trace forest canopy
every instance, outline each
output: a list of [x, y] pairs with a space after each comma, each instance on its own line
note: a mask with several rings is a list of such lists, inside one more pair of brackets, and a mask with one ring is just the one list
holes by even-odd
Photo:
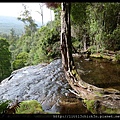
[[[96, 53], [100, 53], [102, 54], [105, 50], [114, 51], [119, 51], [120, 49], [120, 3], [118, 2], [94, 2], [96, 3], [88, 2], [72, 2], [71, 5], [71, 12], [70, 16], [71, 20], [71, 33], [73, 49], [73, 53], [75, 52], [80, 53], [78, 52], [89, 50], [92, 54]], [[24, 5], [23, 4], [24, 9], [23, 13], [20, 15], [18, 15], [18, 20], [22, 21], [25, 25], [25, 32], [20, 36], [16, 35], [15, 31], [11, 27], [11, 32], [9, 35], [5, 34], [0, 34], [2, 38], [6, 39], [9, 44], [9, 49], [11, 53], [11, 59], [9, 59], [11, 64], [11, 67], [12, 71], [14, 70], [25, 66], [37, 64], [43, 62], [49, 62], [58, 57], [61, 57], [60, 48], [60, 35], [61, 23], [60, 18], [61, 14], [61, 7], [60, 3], [55, 2], [54, 4], [52, 3], [44, 3], [42, 4], [46, 4], [48, 8], [53, 10], [55, 15], [55, 19], [53, 21], [49, 21], [46, 25], [44, 25], [39, 28], [37, 26], [30, 13], [30, 10]], [[119, 61], [120, 55], [116, 53], [116, 57]], [[28, 56], [26, 58], [22, 57], [20, 58], [18, 57], [22, 55]], [[28, 24], [25, 23], [27, 22]]]

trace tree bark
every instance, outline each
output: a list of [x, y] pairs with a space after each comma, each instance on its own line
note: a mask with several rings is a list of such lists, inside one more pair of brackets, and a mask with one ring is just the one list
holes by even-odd
[[62, 61], [62, 65], [64, 69], [65, 75], [68, 82], [72, 88], [71, 92], [77, 96], [79, 98], [83, 100], [83, 101], [86, 105], [87, 109], [91, 111], [94, 115], [94, 113], [101, 114], [117, 113], [118, 115], [120, 112], [120, 91], [115, 89], [105, 88], [99, 88], [93, 85], [87, 83], [83, 81], [78, 73], [76, 68], [74, 62], [72, 55], [72, 50], [71, 33], [70, 17], [70, 13], [71, 3], [62, 2], [61, 5], [62, 9], [61, 14], [61, 49]]
[[83, 39], [84, 51], [88, 50], [87, 49], [86, 40], [86, 34], [83, 35]]
[[[70, 70], [70, 72], [72, 68], [72, 64], [73, 66], [74, 64], [71, 52], [72, 52], [72, 48], [71, 37], [71, 28], [70, 21], [70, 17], [69, 13], [70, 15], [70, 9], [71, 5], [72, 4], [63, 2], [61, 7], [62, 7], [61, 16], [61, 47], [62, 63], [63, 67], [65, 71], [66, 71]], [[71, 62], [73, 63], [70, 63]]]

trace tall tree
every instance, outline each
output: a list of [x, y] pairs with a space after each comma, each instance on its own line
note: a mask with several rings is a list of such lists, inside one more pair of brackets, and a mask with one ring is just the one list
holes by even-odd
[[42, 26], [44, 24], [43, 19], [43, 8], [44, 4], [42, 3], [43, 4], [39, 4], [40, 8], [40, 13], [38, 10], [37, 12], [41, 15], [42, 19]]
[[72, 66], [74, 66], [74, 63], [72, 55], [72, 49], [71, 45], [72, 47], [71, 36], [71, 30], [70, 17], [70, 13], [71, 3], [66, 3], [65, 2], [61, 3], [62, 10], [61, 13], [61, 49], [62, 61], [63, 69], [64, 67], [65, 71], [69, 71], [67, 70], [71, 71], [72, 70]]
[[[62, 65], [64, 69], [65, 75], [68, 82], [72, 88], [71, 92], [75, 94], [77, 97], [82, 99], [88, 109], [89, 110], [94, 114], [109, 113], [107, 110], [108, 109], [110, 110], [110, 113], [115, 113], [120, 113], [120, 103], [119, 105], [120, 99], [120, 91], [115, 89], [111, 89], [107, 88], [108, 89], [100, 88], [99, 88], [95, 86], [90, 84], [83, 81], [78, 73], [74, 63], [74, 60], [72, 56], [72, 53], [71, 32], [70, 17], [71, 3], [63, 2], [61, 4], [61, 41], [60, 43], [62, 59]], [[49, 6], [55, 6], [56, 4], [49, 3]]]
[[30, 36], [31, 35], [33, 35], [31, 34], [37, 30], [37, 26], [38, 26], [33, 19], [31, 15], [31, 13], [27, 8], [27, 6], [23, 4], [24, 10], [20, 16], [19, 18], [18, 16], [18, 20], [21, 20], [24, 24], [25, 22], [25, 33]]
[[[80, 98], [82, 98], [87, 107], [91, 112], [95, 114], [95, 113], [99, 114], [104, 113], [108, 113], [107, 109], [110, 109], [112, 113], [120, 113], [120, 104], [119, 106], [120, 100], [120, 91], [115, 89], [109, 89], [99, 88], [93, 85], [87, 83], [82, 80], [79, 75], [75, 67], [74, 62], [72, 55], [71, 40], [71, 36], [70, 19], [70, 13], [71, 3], [67, 3], [65, 2], [61, 3], [61, 5], [62, 10], [61, 13], [61, 49], [62, 59], [62, 63], [65, 73], [66, 78], [70, 85], [73, 89], [73, 90], [69, 90]], [[74, 89], [76, 91], [73, 91]], [[116, 99], [117, 97], [117, 101]], [[107, 105], [106, 103], [107, 101]], [[109, 99], [110, 98], [112, 99]], [[104, 108], [106, 109], [103, 109]]]

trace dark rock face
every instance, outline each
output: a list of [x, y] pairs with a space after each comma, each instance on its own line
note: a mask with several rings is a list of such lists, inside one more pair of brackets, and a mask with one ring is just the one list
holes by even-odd
[[62, 68], [62, 64], [61, 59], [56, 59], [58, 60], [55, 60], [49, 64], [40, 64], [32, 66], [28, 66], [17, 70], [12, 72], [11, 75], [0, 83], [0, 100], [4, 99], [11, 100], [14, 102], [17, 100], [20, 102], [20, 101], [27, 100], [36, 100], [41, 103], [42, 106], [45, 111], [56, 112], [59, 108], [59, 101], [62, 96], [64, 96], [65, 93], [69, 93], [69, 92], [66, 88], [69, 86], [66, 79], [65, 78], [64, 72]]

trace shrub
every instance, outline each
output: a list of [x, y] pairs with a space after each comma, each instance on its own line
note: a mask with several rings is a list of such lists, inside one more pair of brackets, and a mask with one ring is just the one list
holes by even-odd
[[38, 114], [42, 113], [43, 115], [44, 111], [42, 108], [42, 107], [38, 101], [34, 100], [25, 100], [27, 101], [23, 101], [20, 103], [20, 107], [17, 108], [16, 113], [17, 114], [37, 114], [40, 113]]
[[0, 100], [0, 114], [6, 113], [5, 112], [9, 106], [9, 104], [12, 102], [9, 100]]
[[28, 55], [30, 55], [26, 52], [22, 52], [20, 53], [19, 53], [15, 60], [13, 62], [13, 70], [19, 69], [25, 66], [26, 66], [26, 64], [28, 59]]

